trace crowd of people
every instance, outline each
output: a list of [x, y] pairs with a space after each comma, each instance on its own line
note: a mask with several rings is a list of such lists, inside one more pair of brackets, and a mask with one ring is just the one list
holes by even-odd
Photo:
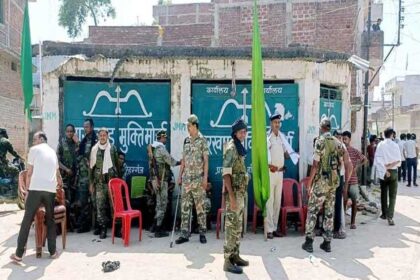
[[[60, 141], [56, 152], [47, 145], [47, 136], [42, 132], [36, 132], [28, 157], [28, 179], [29, 193], [26, 199], [26, 209], [19, 234], [17, 252], [10, 257], [15, 261], [21, 261], [25, 250], [31, 222], [39, 205], [44, 203], [47, 212], [46, 219], [49, 250], [52, 257], [58, 256], [55, 244], [56, 231], [53, 216], [54, 199], [57, 185], [64, 187], [69, 219], [68, 229], [80, 233], [91, 231], [102, 239], [106, 238], [112, 215], [107, 183], [113, 178], [126, 179], [125, 155], [110, 143], [107, 128], [101, 128], [95, 133], [93, 120], [87, 118], [83, 125], [85, 134], [81, 142], [76, 135], [74, 125], [68, 124], [65, 128], [65, 136]], [[316, 227], [321, 228], [324, 241], [319, 248], [327, 252], [331, 252], [331, 240], [335, 238], [342, 239], [346, 237], [344, 214], [351, 199], [351, 218], [350, 229], [356, 229], [357, 204], [361, 193], [364, 197], [358, 172], [362, 166], [367, 165], [372, 183], [379, 178], [381, 189], [382, 219], [387, 219], [389, 225], [396, 225], [393, 219], [398, 181], [403, 180], [416, 186], [417, 151], [414, 134], [402, 134], [400, 139], [395, 139], [395, 133], [391, 128], [384, 131], [385, 140], [371, 135], [367, 158], [353, 146], [351, 132], [331, 131], [331, 121], [325, 117], [320, 124], [320, 136], [314, 139], [313, 161], [308, 180], [308, 212], [305, 227], [306, 239], [301, 248], [313, 253], [313, 244], [316, 233]], [[155, 197], [154, 226], [154, 236], [158, 238], [168, 236], [162, 225], [168, 208], [168, 198], [172, 173], [170, 167], [181, 166], [177, 183], [181, 186], [181, 233], [175, 244], [187, 243], [190, 238], [190, 212], [195, 211], [197, 219], [200, 244], [205, 244], [207, 227], [206, 216], [206, 192], [208, 188], [208, 164], [209, 152], [206, 138], [199, 132], [199, 120], [194, 114], [187, 119], [188, 136], [184, 140], [181, 160], [175, 160], [166, 149], [167, 135], [165, 131], [160, 131], [155, 142], [148, 147], [149, 165], [149, 181]], [[245, 164], [246, 150], [244, 144], [247, 134], [247, 124], [240, 118], [232, 125], [231, 140], [224, 145], [223, 160], [223, 193], [226, 203], [226, 210], [224, 253], [224, 270], [233, 273], [242, 273], [242, 267], [250, 264], [239, 256], [245, 196], [248, 188], [249, 175]], [[268, 164], [270, 179], [270, 195], [266, 205], [266, 215], [264, 222], [268, 240], [283, 235], [278, 231], [285, 160], [292, 157], [295, 153], [280, 130], [282, 116], [276, 111], [270, 118], [271, 129], [267, 134]], [[117, 225], [116, 235], [121, 237], [121, 225]]]

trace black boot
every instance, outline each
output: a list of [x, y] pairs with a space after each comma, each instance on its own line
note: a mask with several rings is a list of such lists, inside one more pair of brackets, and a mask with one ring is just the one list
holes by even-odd
[[320, 248], [326, 252], [331, 252], [331, 245], [330, 241], [325, 241], [324, 239], [324, 241], [320, 246]]
[[101, 231], [102, 230], [98, 227], [96, 227], [93, 232], [94, 235], [100, 235]]
[[249, 265], [249, 261], [243, 259], [238, 255], [234, 255], [232, 258], [232, 263], [238, 266], [247, 266]]
[[102, 227], [100, 233], [100, 239], [105, 239], [107, 236], [107, 229], [106, 227]]
[[302, 244], [302, 249], [310, 253], [314, 252], [313, 251], [313, 239], [308, 237], [306, 237], [305, 243]]
[[224, 271], [236, 274], [242, 274], [243, 272], [242, 268], [232, 263], [231, 259], [225, 259], [224, 266]]
[[81, 227], [77, 229], [77, 233], [85, 233], [90, 231], [90, 229], [86, 226], [81, 226]]
[[200, 234], [199, 240], [201, 241], [199, 242], [203, 244], [207, 243], [206, 236], [204, 234]]
[[155, 233], [157, 225], [156, 219], [155, 219], [149, 230], [151, 233]]
[[189, 241], [189, 238], [187, 238], [180, 236], [182, 237], [180, 237], [174, 242], [177, 244], [181, 244]]
[[169, 233], [163, 230], [161, 226], [156, 226], [155, 234], [153, 235], [157, 238], [160, 238], [169, 236]]

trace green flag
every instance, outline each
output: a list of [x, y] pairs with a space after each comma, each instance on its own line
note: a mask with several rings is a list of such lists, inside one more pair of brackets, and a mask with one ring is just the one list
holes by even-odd
[[25, 112], [29, 118], [31, 118], [30, 107], [32, 101], [33, 93], [32, 63], [32, 50], [30, 34], [30, 29], [28, 7], [28, 3], [27, 0], [25, 6], [23, 23], [21, 41], [21, 79], [22, 87], [24, 98], [24, 106]]
[[270, 194], [267, 151], [266, 119], [262, 65], [262, 58], [260, 38], [258, 18], [258, 8], [255, 0], [254, 0], [253, 23], [252, 59], [252, 111], [251, 115], [252, 125], [252, 164], [253, 176], [254, 198], [257, 205], [263, 212], [264, 217], [266, 215], [265, 206]]

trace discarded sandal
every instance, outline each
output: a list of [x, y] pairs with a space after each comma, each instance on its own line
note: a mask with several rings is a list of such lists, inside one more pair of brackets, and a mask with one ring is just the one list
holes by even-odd
[[107, 272], [111, 272], [116, 270], [119, 269], [120, 265], [120, 262], [118, 261], [107, 261], [102, 263], [102, 269], [105, 273]]

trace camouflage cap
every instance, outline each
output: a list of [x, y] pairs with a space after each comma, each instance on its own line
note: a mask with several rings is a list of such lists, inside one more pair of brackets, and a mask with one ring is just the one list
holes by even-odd
[[159, 139], [163, 137], [167, 137], [166, 131], [164, 130], [162, 130], [158, 132], [157, 135], [157, 139]]
[[320, 127], [325, 128], [329, 128], [330, 130], [331, 126], [331, 122], [330, 118], [326, 117], [325, 117], [321, 119], [320, 123]]
[[192, 116], [191, 114], [187, 120], [188, 123], [193, 124], [198, 124], [199, 122], [198, 117], [194, 114], [192, 114]]

